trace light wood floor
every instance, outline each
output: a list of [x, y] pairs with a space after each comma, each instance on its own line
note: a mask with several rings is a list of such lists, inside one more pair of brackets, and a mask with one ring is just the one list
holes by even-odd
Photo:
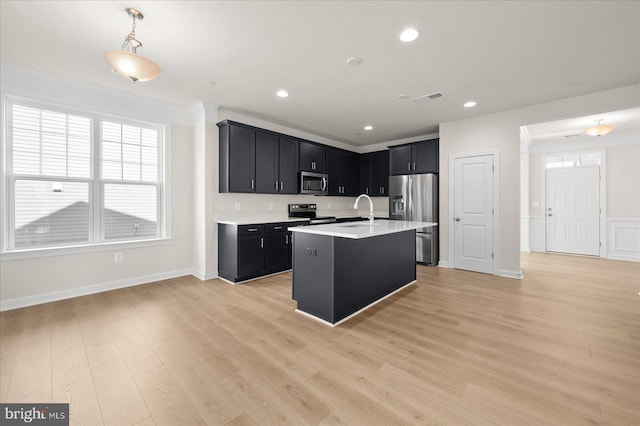
[[334, 329], [292, 312], [290, 273], [235, 286], [216, 280], [202, 283], [193, 276], [0, 313], [0, 402], [71, 402], [72, 425], [190, 425], [194, 424], [391, 425], [432, 424], [453, 425], [580, 425], [584, 424], [639, 425], [640, 419], [640, 264], [560, 255], [523, 254], [524, 277], [521, 281], [441, 268], [418, 267], [418, 283]]

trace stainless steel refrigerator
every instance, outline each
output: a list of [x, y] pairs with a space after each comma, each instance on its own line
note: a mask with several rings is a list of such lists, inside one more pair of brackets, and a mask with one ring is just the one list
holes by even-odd
[[[434, 174], [420, 174], [414, 175], [391, 176], [389, 180], [389, 219], [426, 222], [438, 222], [438, 176]], [[428, 228], [418, 229], [416, 233], [416, 261], [432, 266], [436, 266], [438, 262], [438, 249], [439, 245], [438, 238], [438, 226]]]

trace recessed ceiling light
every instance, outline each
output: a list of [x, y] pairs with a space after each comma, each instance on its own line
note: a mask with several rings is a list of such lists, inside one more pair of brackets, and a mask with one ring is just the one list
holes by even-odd
[[365, 125], [367, 126], [364, 126], [364, 130], [369, 131], [373, 130], [373, 126], [369, 125]]
[[351, 57], [347, 59], [347, 64], [348, 64], [352, 66], [356, 66], [362, 63], [363, 61], [363, 59], [359, 57]]
[[462, 105], [466, 108], [470, 108], [476, 106], [477, 103], [474, 101], [469, 101], [463, 104], [465, 105]]
[[400, 40], [404, 42], [411, 42], [417, 39], [419, 35], [418, 31], [412, 28], [407, 28], [402, 32], [400, 36]]
[[278, 97], [285, 98], [289, 96], [289, 93], [285, 90], [280, 90], [276, 93]]

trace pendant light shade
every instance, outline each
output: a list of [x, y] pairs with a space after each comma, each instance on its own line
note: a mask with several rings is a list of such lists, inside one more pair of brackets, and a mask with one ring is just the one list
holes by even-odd
[[137, 54], [137, 48], [141, 47], [142, 43], [135, 38], [135, 34], [136, 20], [142, 20], [144, 17], [140, 11], [132, 8], [126, 8], [125, 11], [133, 20], [132, 31], [126, 37], [122, 45], [122, 50], [109, 50], [104, 53], [105, 58], [115, 72], [129, 79], [134, 82], [139, 81], [148, 81], [157, 77], [161, 71], [160, 67], [152, 61], [144, 57]]
[[146, 58], [137, 54], [119, 50], [109, 50], [104, 53], [104, 57], [111, 66], [115, 72], [133, 81], [148, 81], [154, 79], [160, 74], [161, 70], [157, 64]]
[[606, 134], [612, 131], [613, 130], [613, 126], [609, 125], [601, 125], [600, 122], [604, 120], [601, 119], [597, 119], [599, 120], [596, 120], [597, 124], [598, 125], [590, 127], [584, 130], [587, 135], [595, 136], [599, 136], [598, 137]]

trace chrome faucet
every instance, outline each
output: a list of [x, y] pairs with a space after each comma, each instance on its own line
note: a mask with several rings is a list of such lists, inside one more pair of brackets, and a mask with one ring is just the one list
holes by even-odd
[[368, 217], [370, 222], [370, 226], [374, 224], [374, 221], [373, 206], [371, 198], [367, 195], [365, 194], [361, 194], [355, 200], [353, 208], [357, 210], [358, 208], [358, 203], [360, 199], [364, 197], [365, 198], [369, 201], [370, 212]]

